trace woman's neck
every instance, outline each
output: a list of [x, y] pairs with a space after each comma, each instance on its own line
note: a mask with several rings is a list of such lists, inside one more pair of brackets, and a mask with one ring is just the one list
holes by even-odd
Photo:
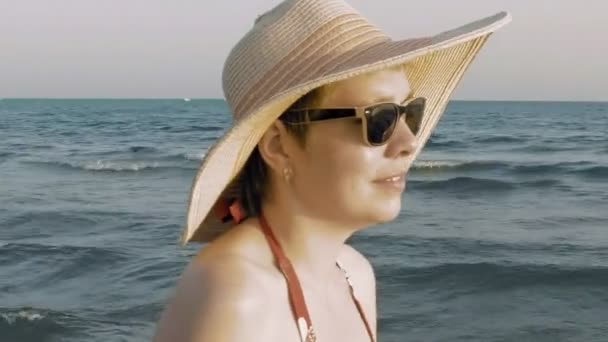
[[307, 279], [331, 279], [331, 275], [336, 273], [336, 261], [343, 249], [345, 241], [355, 232], [339, 225], [305, 214], [297, 214], [285, 206], [274, 202], [270, 202], [263, 205], [262, 212], [267, 222], [281, 247], [303, 282]]

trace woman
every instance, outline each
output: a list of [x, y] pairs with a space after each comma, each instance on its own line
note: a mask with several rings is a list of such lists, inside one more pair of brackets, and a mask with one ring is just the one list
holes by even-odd
[[409, 168], [436, 125], [457, 83], [490, 34], [509, 21], [509, 15], [502, 13], [432, 37], [393, 41], [342, 0], [287, 0], [258, 18], [254, 26], [233, 49], [225, 65], [223, 77], [225, 95], [234, 115], [234, 125], [209, 151], [194, 181], [188, 211], [188, 224], [183, 233], [183, 244], [191, 241], [210, 242], [187, 267], [158, 325], [155, 341], [377, 341], [375, 277], [370, 261], [345, 242], [355, 232], [372, 225], [393, 220], [399, 214]]

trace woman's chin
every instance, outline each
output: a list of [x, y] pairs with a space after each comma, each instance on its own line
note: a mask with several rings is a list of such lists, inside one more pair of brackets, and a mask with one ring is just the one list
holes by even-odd
[[386, 200], [378, 203], [374, 208], [373, 214], [374, 220], [378, 224], [390, 222], [394, 220], [399, 216], [401, 209], [401, 198], [390, 200]]

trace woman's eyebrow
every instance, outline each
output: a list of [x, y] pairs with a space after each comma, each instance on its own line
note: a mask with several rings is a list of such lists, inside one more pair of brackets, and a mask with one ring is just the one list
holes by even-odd
[[395, 101], [395, 97], [391, 96], [383, 95], [385, 96], [380, 96], [377, 98], [375, 98], [373, 103], [389, 102], [393, 102], [402, 103], [408, 100], [411, 96], [411, 92], [409, 91], [408, 91], [406, 96], [405, 97], [402, 101]]
[[394, 98], [393, 96], [389, 96], [383, 95], [385, 96], [380, 96], [376, 98], [374, 98], [373, 103], [388, 102], [394, 102]]

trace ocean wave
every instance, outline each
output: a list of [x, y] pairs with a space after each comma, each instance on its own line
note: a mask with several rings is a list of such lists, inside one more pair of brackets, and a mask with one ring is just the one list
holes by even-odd
[[502, 192], [514, 190], [516, 188], [516, 184], [506, 181], [469, 177], [456, 177], [450, 179], [434, 181], [409, 181], [413, 189], [420, 190], [439, 190], [448, 192], [467, 193], [492, 192]]
[[166, 131], [172, 133], [177, 133], [200, 132], [220, 132], [226, 129], [224, 127], [211, 125], [205, 126], [196, 125], [183, 127], [176, 127], [167, 125], [160, 127], [161, 130]]
[[484, 171], [504, 168], [508, 168], [511, 166], [508, 162], [494, 161], [459, 161], [437, 160], [427, 160], [425, 161], [418, 161], [413, 164], [413, 170], [429, 170], [436, 169], [456, 171]]
[[[424, 237], [413, 235], [403, 235], [384, 234], [378, 235], [358, 236], [352, 239], [353, 244], [362, 250], [368, 250], [371, 257], [379, 271], [379, 277], [390, 279], [395, 273], [407, 277], [413, 274], [421, 275], [434, 273], [439, 277], [444, 270], [447, 275], [451, 266], [441, 268], [442, 265], [474, 265], [492, 263], [498, 268], [505, 266], [522, 264], [542, 268], [546, 266], [558, 265], [567, 269], [583, 269], [589, 266], [589, 260], [593, 260], [593, 266], [608, 271], [608, 250], [601, 244], [593, 245], [568, 242], [557, 243], [552, 242], [503, 241], [491, 239], [483, 239], [456, 237]], [[555, 222], [546, 221], [533, 221], [532, 226], [536, 229], [547, 229], [547, 227], [555, 227]], [[467, 270], [473, 276], [476, 272], [472, 266]], [[514, 226], [520, 227], [523, 225], [515, 221]], [[384, 246], [380, 250], [377, 246]]]
[[123, 308], [112, 310], [104, 314], [104, 318], [111, 320], [124, 322], [125, 321], [130, 321], [135, 317], [140, 320], [144, 320], [148, 322], [154, 322], [158, 319], [159, 315], [162, 311], [165, 306], [166, 302], [151, 302], [153, 303], [148, 303], [136, 305], [126, 306]]
[[[573, 134], [561, 136], [554, 138], [547, 138], [542, 141], [549, 143], [558, 144], [565, 142], [564, 140], [572, 142], [575, 142], [579, 144], [584, 143], [603, 143], [608, 142], [608, 140], [604, 132], [596, 131], [598, 132], [586, 132], [583, 134]], [[570, 129], [571, 132], [584, 132], [585, 129], [584, 126], [578, 126]]]
[[501, 193], [515, 190], [519, 188], [553, 189], [566, 190], [571, 190], [571, 188], [558, 179], [551, 179], [551, 178], [531, 180], [522, 182], [471, 177], [455, 177], [450, 179], [428, 181], [412, 180], [408, 182], [413, 190], [432, 191], [438, 190], [447, 193], [467, 194], [494, 193]]
[[82, 164], [78, 164], [64, 163], [73, 168], [79, 169], [80, 168], [89, 171], [141, 171], [151, 169], [157, 169], [161, 167], [158, 162], [137, 162], [129, 161], [125, 162], [113, 161], [108, 161], [98, 160], [94, 162], [86, 162]]
[[592, 167], [576, 170], [574, 170], [570, 172], [571, 174], [576, 175], [582, 176], [586, 178], [597, 180], [603, 180], [608, 179], [608, 167], [604, 166], [594, 166], [596, 167]]
[[0, 164], [1, 164], [7, 161], [12, 157], [16, 155], [15, 153], [9, 152], [0, 152]]
[[529, 140], [524, 138], [510, 135], [495, 135], [491, 136], [473, 137], [472, 142], [479, 143], [498, 144], [521, 143]]
[[204, 158], [206, 154], [206, 151], [202, 151], [204, 152], [196, 153], [183, 153], [176, 155], [179, 157], [189, 161], [202, 161]]
[[[599, 227], [608, 226], [608, 217], [602, 217], [601, 214], [597, 216], [582, 215], [574, 216], [566, 216], [554, 215], [546, 217], [542, 217], [533, 219], [528, 219], [522, 218], [513, 220], [514, 224], [525, 229], [544, 229], [547, 227], [552, 227], [561, 226], [565, 227], [580, 226], [582, 223]], [[603, 249], [602, 251], [608, 258], [608, 249]], [[594, 255], [599, 255], [599, 252], [595, 251]], [[556, 246], [562, 246], [561, 244]]]
[[526, 188], [537, 188], [541, 189], [550, 188], [558, 188], [558, 186], [560, 190], [571, 190], [571, 187], [564, 185], [560, 180], [554, 179], [538, 179], [540, 180], [527, 181], [519, 183], [519, 186]]
[[520, 165], [513, 165], [510, 170], [514, 173], [528, 175], [540, 174], [555, 173], [563, 172], [568, 166], [565, 164], [556, 164], [542, 164]]
[[85, 276], [116, 265], [129, 259], [130, 255], [116, 248], [107, 248], [87, 246], [55, 245], [47, 245], [31, 243], [9, 243], [0, 247], [0, 260], [3, 266], [8, 268], [13, 266], [17, 269], [23, 269], [25, 263], [29, 263], [40, 271], [28, 277], [26, 286], [47, 286], [58, 282]]
[[[379, 268], [378, 277], [383, 278], [390, 282], [397, 282], [405, 288], [409, 286], [440, 287], [448, 291], [460, 288], [472, 293], [501, 291], [534, 286], [559, 287], [587, 287], [604, 288], [608, 287], [608, 267], [580, 266], [569, 266], [550, 264], [524, 264], [480, 262], [476, 263], [447, 263], [420, 267], [386, 266]], [[445, 288], [445, 284], [450, 284], [450, 288]]]
[[412, 169], [416, 170], [427, 169], [438, 169], [455, 168], [460, 166], [464, 164], [463, 163], [452, 161], [431, 160], [427, 160], [425, 161], [417, 161], [413, 163]]
[[8, 311], [4, 312], [4, 311], [0, 309], [0, 318], [4, 319], [4, 321], [10, 325], [13, 325], [19, 321], [35, 321], [40, 320], [46, 318], [46, 314], [43, 312], [30, 309], [20, 309]]
[[28, 307], [12, 308], [0, 308], [0, 336], [2, 341], [17, 341], [21, 342], [40, 341], [47, 341], [54, 337], [75, 337], [79, 335], [78, 331], [86, 327], [87, 323], [83, 320], [71, 314], [49, 310]]
[[445, 140], [435, 139], [431, 139], [427, 142], [427, 146], [431, 148], [465, 148], [468, 146], [465, 142], [454, 140]]
[[575, 162], [561, 162], [555, 163], [523, 164], [511, 165], [509, 171], [515, 174], [526, 175], [559, 174], [565, 174], [570, 173], [575, 170], [582, 167], [596, 165], [592, 162], [588, 161], [579, 161]]
[[28, 150], [48, 150], [53, 149], [56, 147], [52, 145], [31, 144], [25, 143], [9, 143], [8, 145], [10, 148]]
[[[81, 231], [86, 227], [94, 227], [99, 224], [100, 220], [117, 217], [108, 215], [98, 218], [98, 216], [89, 212], [64, 210], [60, 211], [36, 210], [31, 210], [23, 213], [10, 213], [13, 215], [7, 215], [5, 219], [2, 223], [6, 226], [12, 228], [11, 238], [16, 239], [39, 238], [46, 238], [63, 233], [72, 234], [72, 232], [66, 231], [73, 227], [81, 227]], [[49, 227], [53, 227], [53, 229], [39, 229], [43, 225]]]
[[0, 251], [0, 256], [5, 261], [10, 261], [11, 259], [22, 260], [28, 256], [50, 258], [61, 258], [65, 257], [70, 258], [88, 259], [90, 261], [97, 260], [101, 262], [108, 262], [124, 260], [129, 256], [117, 249], [87, 246], [55, 245], [46, 245], [34, 243], [8, 243], [3, 245]]
[[184, 266], [184, 262], [180, 260], [171, 260], [164, 258], [147, 258], [145, 259], [141, 259], [135, 264], [128, 265], [120, 271], [119, 277], [125, 282], [133, 282], [134, 285], [142, 283], [151, 284], [158, 282], [164, 282], [168, 280], [167, 274], [170, 274], [176, 276], [180, 273]]
[[23, 163], [43, 166], [46, 167], [55, 167], [63, 169], [94, 172], [132, 172], [155, 171], [161, 171], [191, 169], [193, 168], [188, 165], [174, 165], [165, 163], [161, 161], [144, 161], [122, 160], [97, 160], [95, 161], [69, 162], [47, 161], [23, 161]]
[[[129, 219], [146, 219], [137, 217], [135, 214], [127, 210], [122, 211], [112, 210], [103, 210], [100, 208], [90, 210], [71, 208], [73, 209], [49, 210], [30, 210], [19, 213], [11, 212], [12, 216], [8, 214], [3, 224], [13, 227], [17, 227], [21, 230], [23, 226], [32, 223], [37, 225], [42, 221], [54, 226], [67, 226], [90, 227], [94, 226], [100, 223], [106, 223], [110, 220], [115, 219], [121, 221]], [[60, 232], [60, 229], [53, 229], [52, 233]]]
[[[134, 145], [125, 149], [89, 152], [84, 152], [76, 150], [69, 156], [84, 156], [92, 159], [96, 157], [117, 158], [121, 156], [126, 157], [136, 155], [141, 158], [146, 158], [146, 161], [158, 162], [163, 161], [184, 159], [187, 160], [202, 160], [206, 152], [205, 151], [197, 153], [184, 153], [165, 155], [162, 151], [155, 147]], [[130, 160], [124, 160], [116, 159], [115, 161], [125, 162]]]
[[155, 147], [143, 146], [132, 146], [128, 148], [128, 151], [134, 153], [153, 153], [158, 152], [158, 149], [154, 148]]
[[503, 264], [483, 262], [470, 264], [462, 263], [455, 263], [404, 270], [405, 273], [409, 274], [407, 282], [427, 284], [434, 282], [448, 282], [454, 285], [462, 285], [470, 288], [472, 292], [485, 291], [492, 291], [543, 285], [554, 287], [570, 287], [574, 286], [597, 287], [605, 288], [608, 284], [608, 267], [580, 266], [565, 266], [548, 264], [544, 265], [530, 264]]
[[[425, 160], [421, 161], [416, 161], [411, 168], [414, 172], [437, 171], [464, 171], [468, 172], [489, 171], [494, 171], [499, 170], [512, 175], [535, 175], [576, 174], [585, 176], [602, 178], [608, 176], [608, 167], [596, 166], [594, 162], [587, 161], [548, 163], [521, 163], [493, 160], [465, 161], [435, 160]], [[586, 166], [587, 168], [581, 169]]]
[[568, 146], [563, 143], [559, 143], [549, 144], [546, 143], [542, 144], [535, 144], [522, 147], [515, 148], [510, 151], [522, 152], [537, 153], [554, 152], [575, 151], [584, 150], [586, 149], [585, 145], [580, 145]]

